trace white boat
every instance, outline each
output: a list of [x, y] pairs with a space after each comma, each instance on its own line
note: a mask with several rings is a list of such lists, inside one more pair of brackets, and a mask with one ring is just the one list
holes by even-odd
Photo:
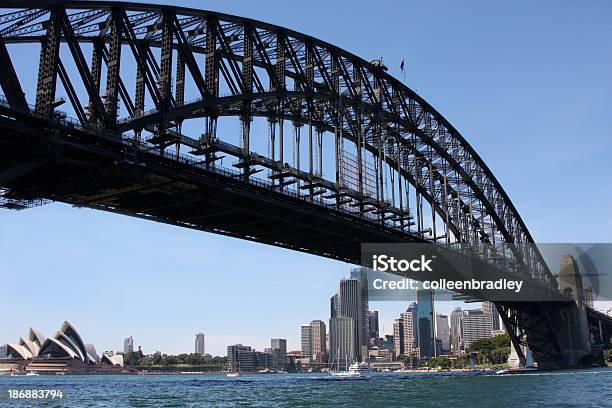
[[501, 369], [495, 372], [496, 375], [511, 374], [519, 374], [536, 372], [539, 370], [535, 367], [520, 367], [518, 368]]
[[348, 358], [349, 357], [345, 356], [345, 366], [347, 369], [343, 371], [339, 370], [339, 366], [337, 370], [333, 370], [333, 364], [330, 370], [330, 375], [337, 377], [348, 378], [361, 377], [362, 373], [370, 371], [370, 368], [368, 364], [364, 362], [360, 363], [356, 362], [348, 366]]
[[350, 365], [347, 372], [351, 373], [355, 373], [360, 375], [371, 371], [370, 368], [369, 364], [365, 362], [356, 362]]
[[232, 373], [227, 373], [226, 376], [229, 377], [239, 377], [240, 375], [240, 373], [238, 372], [230, 372]]

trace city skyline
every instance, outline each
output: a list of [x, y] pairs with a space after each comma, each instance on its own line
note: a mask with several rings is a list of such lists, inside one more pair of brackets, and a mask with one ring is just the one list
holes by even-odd
[[[519, 209], [537, 242], [611, 241], [612, 220], [595, 216], [608, 213], [612, 189], [597, 176], [608, 172], [605, 154], [612, 146], [608, 135], [611, 85], [598, 81], [612, 64], [604, 39], [609, 5], [598, 5], [588, 20], [578, 5], [561, 8], [522, 4], [507, 12], [493, 6], [395, 4], [391, 7], [365, 11], [357, 9], [349, 22], [335, 18], [345, 6], [320, 2], [315, 5], [331, 8], [330, 17], [320, 16], [311, 5], [275, 4], [264, 7], [244, 2], [209, 1], [208, 8], [286, 25], [373, 59], [383, 57], [393, 75], [400, 79], [399, 62], [406, 58], [406, 82], [455, 124], [489, 165]], [[9, 272], [6, 287], [20, 287], [24, 275], [33, 283], [51, 275], [73, 284], [64, 288], [60, 298], [51, 297], [45, 287], [29, 285], [30, 302], [23, 302], [21, 293], [6, 293], [0, 303], [7, 316], [2, 333], [9, 340], [23, 333], [29, 323], [51, 334], [58, 319], [70, 319], [102, 349], [121, 350], [121, 340], [130, 334], [146, 353], [156, 350], [171, 354], [193, 350], [193, 330], [207, 327], [207, 347], [212, 354], [223, 355], [228, 344], [245, 343], [262, 350], [271, 336], [287, 337], [290, 350], [300, 348], [295, 324], [316, 319], [326, 320], [330, 288], [349, 273], [350, 265], [262, 245], [111, 214], [54, 204], [18, 213], [0, 210], [0, 245], [4, 254], [2, 268]], [[399, 41], [374, 43], [371, 38], [400, 38], [407, 34], [402, 15], [438, 15], [443, 28], [431, 35], [427, 45], [415, 41], [407, 45]], [[381, 335], [390, 333], [392, 319], [408, 306], [404, 303], [372, 302], [371, 307], [380, 312]], [[357, 32], [349, 27], [356, 19], [390, 21], [378, 32]], [[578, 16], [575, 29], [584, 33], [580, 41], [561, 22], [570, 15]], [[15, 58], [20, 73], [35, 69], [29, 57]], [[240, 307], [256, 303], [258, 317], [246, 318]], [[567, 199], [567, 185], [579, 185], [582, 198]], [[417, 33], [430, 33], [427, 23], [418, 19], [410, 29]], [[436, 305], [436, 312], [450, 316], [456, 302]], [[436, 64], [439, 50], [447, 50], [449, 64]], [[200, 317], [201, 309], [218, 311], [218, 316]], [[577, 118], [562, 126], [557, 123], [559, 117]], [[195, 2], [177, 1], [177, 5], [196, 6]], [[570, 161], [579, 161], [582, 166], [566, 166]], [[508, 38], [511, 24], [517, 34]], [[524, 93], [528, 89], [535, 89], [526, 100]], [[575, 72], [582, 73], [580, 81], [575, 80]], [[298, 278], [305, 286], [296, 289]], [[83, 306], [74, 311], [74, 302]], [[517, 167], [515, 157], [523, 158]], [[264, 316], [278, 316], [272, 321]]]

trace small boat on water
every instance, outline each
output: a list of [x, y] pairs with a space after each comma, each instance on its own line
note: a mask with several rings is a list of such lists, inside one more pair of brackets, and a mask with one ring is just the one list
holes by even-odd
[[515, 368], [501, 369], [495, 372], [496, 375], [511, 374], [521, 374], [537, 372], [539, 370], [535, 367], [517, 367], [519, 368]]
[[20, 373], [22, 372], [16, 372], [9, 375], [12, 376], [39, 376], [39, 374], [34, 372]]
[[231, 372], [226, 374], [227, 377], [239, 377], [240, 375], [240, 373], [238, 372]]

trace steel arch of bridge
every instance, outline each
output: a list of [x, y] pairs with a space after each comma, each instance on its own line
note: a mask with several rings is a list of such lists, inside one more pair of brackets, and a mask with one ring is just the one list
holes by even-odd
[[[107, 2], [8, 0], [0, 6], [8, 10], [0, 16], [0, 60], [3, 70], [0, 80], [8, 104], [13, 111], [54, 119], [58, 78], [83, 129], [131, 138], [140, 144], [158, 149], [169, 156], [187, 147], [194, 156], [204, 156], [206, 165], [216, 166], [216, 151], [236, 155], [244, 181], [253, 180], [257, 165], [267, 167], [281, 192], [294, 182], [305, 199], [323, 198], [339, 207], [374, 208], [380, 222], [424, 241], [496, 246], [510, 244], [504, 254], [519, 262], [532, 278], [552, 287], [555, 281], [534, 245], [532, 236], [499, 182], [463, 136], [437, 111], [413, 91], [387, 73], [381, 61], [368, 62], [336, 46], [288, 29], [254, 20], [214, 12], [158, 5]], [[29, 107], [7, 49], [21, 43], [41, 43], [35, 107]], [[303, 127], [308, 129], [308, 169], [285, 169], [283, 130], [289, 123], [298, 138]], [[254, 155], [250, 148], [253, 136], [250, 123], [257, 117], [267, 118], [272, 146], [280, 146], [277, 157], [273, 147], [269, 162]], [[225, 145], [217, 133], [218, 119], [229, 115], [240, 119], [240, 147]], [[357, 187], [344, 189], [343, 143], [353, 144], [357, 163]], [[335, 180], [322, 181], [323, 157], [321, 139], [325, 133], [334, 138]], [[203, 117], [203, 135], [194, 138], [181, 133], [183, 122]], [[369, 159], [374, 168], [376, 191], [366, 192], [363, 170]], [[129, 82], [121, 68], [128, 57], [134, 61], [135, 90], [128, 89]], [[423, 201], [431, 207], [430, 228], [425, 227]], [[192, 84], [197, 100], [186, 101], [188, 83]], [[78, 75], [70, 75], [63, 61], [69, 61], [76, 66]], [[75, 90], [76, 82], [87, 92], [83, 96]], [[92, 49], [86, 58], [83, 45]], [[410, 187], [415, 199], [410, 203]]]

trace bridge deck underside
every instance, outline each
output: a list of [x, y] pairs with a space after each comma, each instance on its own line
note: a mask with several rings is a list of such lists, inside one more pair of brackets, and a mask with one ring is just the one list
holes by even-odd
[[421, 242], [417, 237], [381, 228], [380, 224], [299, 198], [288, 196], [277, 191], [248, 183], [233, 175], [193, 167], [169, 158], [160, 157], [158, 152], [147, 153], [137, 149], [132, 149], [120, 140], [103, 139], [78, 131], [67, 132], [63, 129], [48, 129], [43, 121], [37, 127], [35, 118], [26, 122], [1, 119], [0, 124], [0, 187], [8, 190], [4, 197], [25, 200], [45, 198], [78, 206], [94, 208], [136, 216], [190, 228], [213, 232], [288, 248], [353, 263], [360, 262], [360, 243], [365, 242]]

